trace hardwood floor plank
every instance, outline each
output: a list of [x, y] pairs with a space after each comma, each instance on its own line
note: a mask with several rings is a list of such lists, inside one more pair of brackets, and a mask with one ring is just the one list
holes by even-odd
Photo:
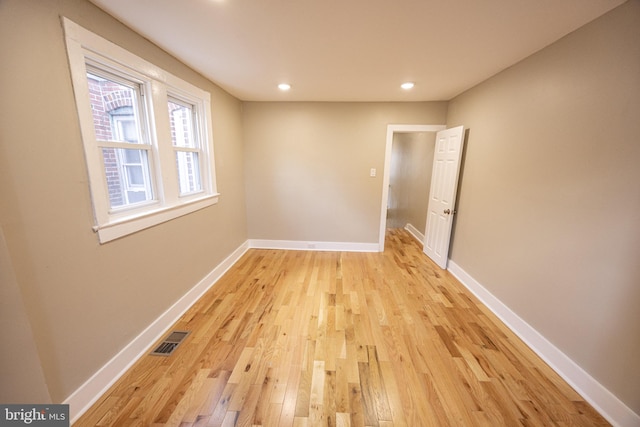
[[349, 413], [350, 409], [349, 404], [349, 389], [348, 380], [349, 376], [347, 373], [348, 368], [346, 357], [344, 358], [338, 358], [336, 365], [336, 373], [335, 378], [336, 382], [335, 386], [334, 403], [335, 401], [336, 412], [341, 413]]
[[336, 412], [337, 412], [335, 399], [336, 393], [336, 372], [329, 370], [325, 370], [324, 389], [323, 407], [323, 411], [326, 423], [330, 426], [336, 426]]
[[313, 374], [313, 366], [315, 350], [315, 341], [306, 340], [304, 346], [304, 354], [300, 369], [300, 375], [296, 401], [295, 417], [309, 417], [309, 402], [311, 390], [311, 382]]
[[175, 323], [175, 328], [192, 332], [171, 357], [143, 356], [74, 425], [78, 426], [244, 426], [281, 427], [340, 426], [426, 427], [437, 426], [604, 426], [608, 423], [450, 274], [438, 267], [423, 254], [420, 246], [405, 230], [388, 230], [386, 250], [380, 253], [249, 250], [220, 280]]
[[349, 405], [351, 409], [350, 416], [350, 422], [352, 426], [365, 426], [365, 412], [362, 401], [362, 394], [360, 382], [357, 383], [349, 383]]
[[324, 397], [325, 373], [325, 365], [324, 361], [320, 361], [316, 360], [313, 364], [313, 368], [310, 392], [309, 403], [310, 408], [314, 406], [322, 405]]
[[359, 363], [360, 391], [360, 399], [363, 411], [364, 419], [364, 424], [368, 426], [378, 426], [378, 416], [376, 410], [376, 402], [373, 389], [370, 375], [371, 371], [368, 361]]
[[396, 427], [408, 426], [408, 424], [404, 414], [403, 407], [397, 382], [390, 362], [381, 362], [379, 367], [381, 376], [385, 386], [387, 402], [391, 419]]

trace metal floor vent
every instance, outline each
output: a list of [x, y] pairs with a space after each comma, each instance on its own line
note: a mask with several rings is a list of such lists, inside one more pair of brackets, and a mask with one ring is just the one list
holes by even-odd
[[173, 352], [186, 337], [190, 332], [188, 331], [173, 331], [150, 353], [151, 355], [168, 356], [172, 354]]

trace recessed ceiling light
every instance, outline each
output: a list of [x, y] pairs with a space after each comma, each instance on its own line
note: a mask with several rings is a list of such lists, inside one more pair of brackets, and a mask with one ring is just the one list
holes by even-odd
[[278, 85], [278, 88], [282, 91], [286, 91], [290, 90], [291, 86], [291, 85], [286, 83], [282, 83]]
[[401, 88], [407, 90], [411, 89], [413, 88], [415, 84], [412, 82], [406, 82], [402, 84], [401, 83]]

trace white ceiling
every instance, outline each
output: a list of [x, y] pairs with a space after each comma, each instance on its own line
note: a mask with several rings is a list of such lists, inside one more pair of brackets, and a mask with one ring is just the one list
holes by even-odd
[[[242, 100], [265, 101], [417, 101], [447, 100], [546, 46], [625, 1], [621, 0], [90, 0], [95, 4]], [[410, 91], [400, 90], [400, 83], [414, 80], [415, 88]], [[293, 87], [284, 94], [276, 88], [280, 82], [289, 82]]]

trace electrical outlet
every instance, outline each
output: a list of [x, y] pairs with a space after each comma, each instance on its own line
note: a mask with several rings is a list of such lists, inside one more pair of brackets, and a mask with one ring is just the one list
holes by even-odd
[[375, 177], [377, 172], [375, 168], [371, 168], [370, 171], [370, 177]]

